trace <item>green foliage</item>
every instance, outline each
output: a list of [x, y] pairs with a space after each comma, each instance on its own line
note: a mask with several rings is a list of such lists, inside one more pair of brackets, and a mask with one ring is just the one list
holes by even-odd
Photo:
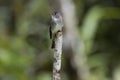
[[[48, 28], [49, 27], [48, 23], [50, 15], [49, 12], [50, 7], [47, 0], [19, 0], [20, 5], [18, 7], [18, 2], [14, 0], [10, 1], [11, 0], [1, 0], [0, 3], [0, 80], [50, 80], [51, 78], [52, 66], [52, 56], [49, 45], [51, 43], [49, 39]], [[119, 22], [120, 20], [120, 10], [116, 2], [112, 3], [112, 6], [110, 2], [111, 1], [102, 0], [98, 2], [97, 1], [99, 0], [74, 0], [77, 12], [77, 14], [79, 25], [77, 26], [81, 26], [80, 31], [81, 40], [84, 42], [85, 46], [85, 52], [87, 55], [88, 62], [87, 63], [90, 69], [91, 75], [91, 80], [110, 80], [113, 78], [111, 74], [117, 74], [120, 72], [117, 72], [116, 68], [119, 69], [120, 54], [119, 46], [120, 48], [120, 30], [119, 32], [120, 26]], [[72, 62], [72, 56], [74, 55], [64, 53], [65, 55], [69, 55], [70, 58], [68, 62], [64, 60], [63, 64], [64, 66], [63, 67], [64, 72], [62, 72], [62, 80], [66, 80], [71, 79], [72, 70], [71, 67], [74, 63], [71, 65], [68, 63]], [[10, 34], [11, 31], [14, 34]], [[69, 67], [65, 66], [69, 64]], [[66, 74], [68, 70], [69, 74]], [[67, 68], [67, 70], [65, 69], [64, 68]]]

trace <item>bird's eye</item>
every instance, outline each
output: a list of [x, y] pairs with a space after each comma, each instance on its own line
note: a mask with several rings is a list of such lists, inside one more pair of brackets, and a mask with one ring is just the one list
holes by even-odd
[[53, 13], [56, 15], [57, 13], [58, 12]]

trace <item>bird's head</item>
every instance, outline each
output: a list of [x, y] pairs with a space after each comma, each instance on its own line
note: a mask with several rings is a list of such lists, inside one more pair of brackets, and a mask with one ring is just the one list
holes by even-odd
[[56, 12], [55, 11], [52, 15], [52, 21], [57, 24], [62, 23], [62, 17], [60, 13]]

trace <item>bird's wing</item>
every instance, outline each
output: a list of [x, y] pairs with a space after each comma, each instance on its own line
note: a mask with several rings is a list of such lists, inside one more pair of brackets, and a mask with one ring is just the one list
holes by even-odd
[[49, 31], [50, 39], [52, 39], [52, 35], [51, 26], [50, 24]]

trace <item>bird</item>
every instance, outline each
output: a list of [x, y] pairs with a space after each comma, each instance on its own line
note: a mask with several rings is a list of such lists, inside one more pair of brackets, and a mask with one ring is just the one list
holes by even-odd
[[49, 30], [50, 38], [52, 40], [52, 44], [51, 48], [54, 49], [55, 47], [55, 40], [57, 36], [56, 36], [58, 32], [61, 32], [63, 28], [63, 20], [61, 14], [57, 12], [53, 12], [55, 13], [51, 14], [51, 18]]

